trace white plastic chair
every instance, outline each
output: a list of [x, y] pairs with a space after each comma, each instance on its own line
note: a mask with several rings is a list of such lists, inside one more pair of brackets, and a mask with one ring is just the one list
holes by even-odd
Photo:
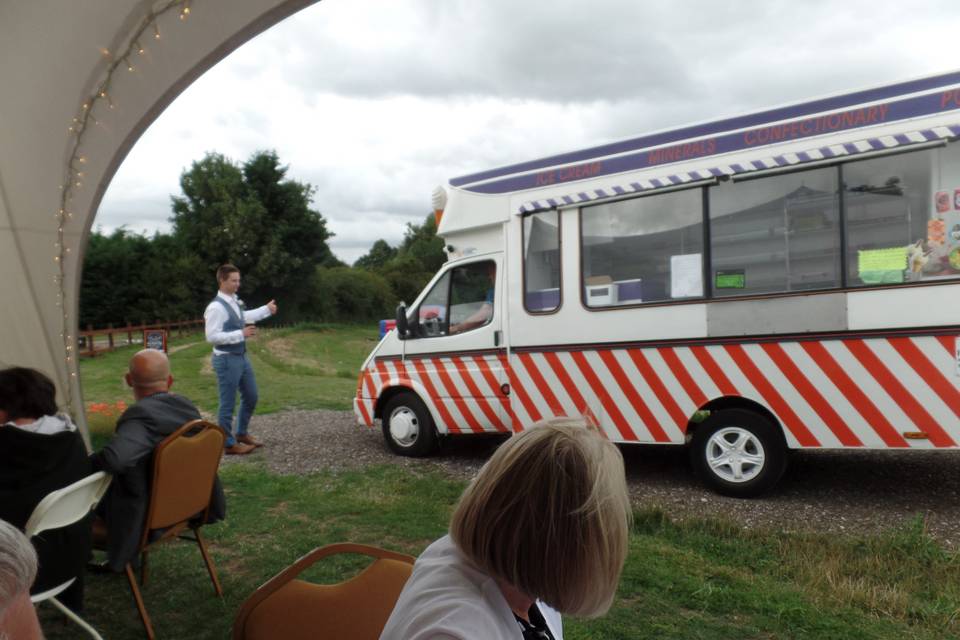
[[[111, 476], [102, 471], [90, 475], [72, 484], [48, 494], [35, 508], [25, 527], [25, 534], [30, 538], [47, 530], [68, 526], [84, 518], [103, 496], [112, 480]], [[31, 596], [31, 602], [36, 603], [48, 600], [69, 618], [98, 640], [103, 639], [89, 624], [55, 598], [75, 581], [75, 577], [46, 591]]]

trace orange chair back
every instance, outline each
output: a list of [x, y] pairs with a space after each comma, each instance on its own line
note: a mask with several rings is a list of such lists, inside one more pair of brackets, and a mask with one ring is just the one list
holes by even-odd
[[205, 520], [226, 437], [220, 426], [201, 420], [194, 420], [182, 426], [158, 445], [154, 453], [151, 495], [143, 541], [145, 543], [150, 530], [169, 527], [184, 522], [200, 513]]
[[[340, 544], [317, 549], [262, 586], [241, 608], [234, 630], [234, 640], [303, 640], [345, 638], [353, 640], [378, 640], [381, 633], [413, 568], [414, 557], [362, 545]], [[338, 552], [357, 552], [377, 557], [372, 563], [357, 575], [343, 582], [331, 585], [314, 584], [293, 577], [321, 557]]]

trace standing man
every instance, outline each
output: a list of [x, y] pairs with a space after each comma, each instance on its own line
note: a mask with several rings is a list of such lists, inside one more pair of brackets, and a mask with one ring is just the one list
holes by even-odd
[[[204, 313], [206, 340], [214, 345], [212, 363], [218, 381], [219, 397], [218, 422], [227, 434], [225, 454], [246, 454], [263, 445], [246, 432], [258, 399], [258, 390], [252, 366], [246, 353], [245, 340], [256, 335], [255, 323], [276, 314], [277, 308], [274, 300], [252, 311], [245, 310], [243, 303], [236, 295], [241, 283], [240, 270], [230, 263], [220, 266], [217, 272], [219, 291], [216, 297], [207, 307]], [[238, 389], [241, 397], [241, 401], [235, 437], [233, 429], [233, 415]]]

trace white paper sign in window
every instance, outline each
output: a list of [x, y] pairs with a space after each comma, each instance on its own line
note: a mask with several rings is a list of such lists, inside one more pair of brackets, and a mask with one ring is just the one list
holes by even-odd
[[696, 252], [695, 254], [675, 255], [671, 256], [671, 298], [701, 297], [703, 293], [703, 277], [702, 254]]

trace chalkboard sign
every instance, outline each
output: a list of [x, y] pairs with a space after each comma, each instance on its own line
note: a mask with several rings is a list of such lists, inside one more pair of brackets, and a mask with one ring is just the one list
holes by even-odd
[[144, 329], [144, 348], [160, 350], [166, 352], [167, 350], [167, 334], [166, 330], [160, 329]]

